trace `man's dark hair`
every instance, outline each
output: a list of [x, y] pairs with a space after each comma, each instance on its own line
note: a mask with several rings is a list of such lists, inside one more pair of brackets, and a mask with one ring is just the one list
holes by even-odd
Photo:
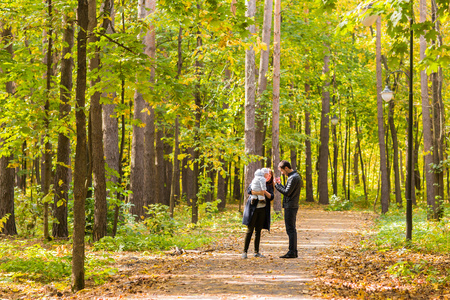
[[278, 166], [279, 168], [284, 169], [286, 167], [290, 169], [292, 169], [290, 162], [287, 161], [287, 160], [284, 160], [280, 161], [280, 162]]

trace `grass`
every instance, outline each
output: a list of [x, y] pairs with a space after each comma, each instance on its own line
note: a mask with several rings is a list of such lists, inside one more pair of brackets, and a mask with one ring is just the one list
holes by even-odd
[[412, 241], [406, 241], [405, 232], [406, 234], [406, 213], [404, 208], [395, 208], [391, 207], [389, 212], [382, 216], [376, 221], [377, 229], [375, 234], [373, 234], [372, 240], [379, 250], [385, 250], [407, 248], [416, 251], [426, 253], [450, 253], [450, 205], [446, 204], [445, 207], [444, 217], [439, 221], [427, 221], [427, 208], [422, 206], [414, 207], [413, 212]]
[[[132, 251], [137, 252], [156, 253], [170, 249], [176, 246], [185, 250], [201, 248], [216, 242], [226, 236], [243, 230], [241, 215], [234, 206], [231, 210], [219, 212], [212, 203], [199, 206], [199, 221], [196, 225], [190, 222], [191, 212], [189, 207], [181, 205], [176, 208], [175, 217], [171, 219], [168, 213], [168, 208], [158, 205], [150, 208], [151, 217], [141, 222], [135, 222], [132, 216], [126, 216], [116, 237], [107, 236], [95, 243], [86, 243], [85, 275], [91, 285], [101, 285], [118, 272], [114, 265], [113, 252]], [[26, 283], [34, 285], [45, 285], [51, 283], [62, 290], [69, 290], [71, 279], [72, 241], [45, 241], [35, 238], [15, 238], [3, 238], [0, 244], [0, 293], [3, 285], [9, 288], [14, 284]], [[85, 240], [89, 241], [88, 235]]]

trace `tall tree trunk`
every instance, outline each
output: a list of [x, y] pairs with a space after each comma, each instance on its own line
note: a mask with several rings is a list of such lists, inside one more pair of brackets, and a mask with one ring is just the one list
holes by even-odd
[[387, 168], [386, 154], [385, 150], [384, 131], [383, 108], [383, 100], [381, 96], [382, 86], [382, 79], [381, 56], [381, 17], [378, 17], [376, 23], [376, 67], [377, 89], [377, 108], [378, 130], [378, 134], [380, 153], [380, 161], [381, 183], [381, 200], [382, 212], [383, 214], [387, 212], [389, 208], [389, 186]]
[[[433, 105], [433, 125], [434, 143], [433, 148], [434, 164], [437, 165], [441, 164], [444, 159], [444, 137], [445, 139], [444, 130], [444, 108], [442, 104], [441, 95], [442, 76], [441, 75], [442, 70], [439, 67], [438, 72], [431, 73], [432, 89], [432, 93], [433, 97], [432, 101]], [[442, 215], [442, 202], [444, 198], [444, 175], [443, 170], [434, 169], [435, 180], [434, 178], [434, 193], [435, 199], [431, 205], [433, 213], [432, 218], [436, 220], [440, 219]], [[432, 20], [435, 24], [435, 29], [440, 33], [437, 11], [437, 6], [436, 1], [432, 0]], [[441, 38], [439, 35], [437, 40], [432, 43], [442, 45]]]
[[342, 178], [343, 184], [343, 189], [344, 195], [347, 195], [347, 189], [350, 189], [350, 187], [347, 187], [347, 168], [348, 170], [347, 161], [348, 163], [347, 156], [349, 144], [349, 120], [346, 120], [345, 125], [345, 137], [343, 155], [343, 174]]
[[[106, 91], [102, 93], [102, 98], [108, 100], [102, 106], [102, 115], [104, 151], [105, 161], [108, 168], [113, 170], [117, 173], [106, 174], [106, 181], [111, 183], [114, 186], [118, 185], [121, 171], [120, 163], [119, 136], [119, 121], [115, 111], [117, 105], [113, 102], [117, 95], [117, 92], [110, 93]], [[104, 0], [102, 7], [101, 5], [102, 25], [103, 29], [107, 35], [114, 33], [115, 20], [114, 1], [112, 0]], [[113, 230], [112, 235], [115, 236], [117, 228], [116, 216], [118, 218], [120, 205], [119, 200], [122, 196], [111, 191], [109, 197], [116, 200], [113, 203], [114, 211]], [[104, 66], [104, 68], [110, 68], [110, 66]]]
[[[144, 193], [143, 198], [144, 205], [148, 207], [150, 204], [154, 204], [158, 202], [157, 193], [153, 190], [158, 186], [156, 174], [157, 174], [155, 159], [156, 155], [155, 146], [155, 112], [153, 106], [146, 101], [145, 104], [145, 108], [149, 112], [145, 114], [146, 121], [145, 119], [146, 126], [144, 128], [144, 138], [145, 142], [144, 159]], [[149, 27], [144, 39], [144, 44], [145, 46], [144, 53], [148, 56], [152, 64], [149, 81], [154, 85], [155, 79], [156, 51], [156, 33], [153, 22]], [[156, 0], [145, 0], [145, 7], [148, 14], [154, 14], [156, 9]]]
[[362, 176], [364, 191], [365, 198], [366, 204], [369, 204], [368, 196], [367, 191], [366, 181], [365, 170], [363, 161], [361, 148], [360, 144], [359, 129], [358, 125], [356, 112], [354, 113], [355, 117], [355, 123], [357, 142], [357, 146], [360, 159], [361, 166]]
[[389, 111], [388, 120], [391, 131], [392, 138], [393, 156], [394, 180], [395, 178], [395, 196], [397, 205], [400, 207], [402, 206], [402, 198], [400, 180], [399, 163], [398, 150], [398, 146], [397, 131], [395, 127], [394, 119], [393, 114], [394, 116], [394, 108], [395, 104], [394, 101], [389, 101]]
[[85, 235], [85, 202], [86, 196], [87, 158], [85, 101], [86, 81], [86, 52], [88, 24], [88, 4], [86, 0], [79, 0], [77, 13], [78, 17], [78, 23], [80, 27], [77, 38], [77, 65], [76, 96], [76, 131], [77, 137], [74, 172], [74, 222], [73, 241], [72, 264], [72, 291], [78, 291], [84, 289], [85, 284], [84, 279], [85, 270], [84, 269], [85, 247], [84, 241]]
[[[320, 134], [319, 163], [318, 182], [319, 204], [329, 204], [328, 189], [328, 168], [329, 146], [329, 123], [330, 101], [330, 94], [329, 90], [330, 83], [328, 78], [324, 84], [322, 95], [321, 125], [320, 130]], [[329, 65], [330, 57], [328, 53], [329, 51], [329, 47], [328, 44], [325, 48], [324, 65], [322, 75], [327, 76], [329, 72]]]
[[353, 157], [353, 169], [354, 183], [355, 185], [359, 185], [360, 184], [359, 173], [359, 166], [358, 159], [359, 155], [359, 151], [356, 147]]
[[[92, 146], [91, 159], [93, 175], [94, 197], [95, 201], [94, 208], [94, 217], [93, 238], [94, 242], [99, 240], [106, 235], [107, 221], [106, 179], [105, 174], [105, 163], [103, 147], [102, 108], [100, 101], [101, 93], [95, 90], [90, 99], [90, 109], [91, 123], [92, 127], [90, 140], [92, 141]], [[97, 19], [96, 0], [89, 0], [89, 43], [95, 44], [98, 40], [95, 31], [97, 27]], [[97, 72], [100, 68], [100, 59], [98, 46], [95, 46], [95, 52], [90, 61], [89, 67], [91, 72]], [[100, 81], [100, 77], [95, 77], [91, 82], [91, 87], [95, 87]]]
[[175, 139], [174, 145], [173, 168], [172, 176], [171, 180], [172, 182], [171, 186], [170, 199], [170, 216], [173, 218], [175, 203], [179, 196], [179, 176], [180, 178], [179, 162], [178, 158], [179, 154], [179, 130], [178, 115], [175, 120], [175, 132], [174, 141]]
[[[256, 73], [255, 66], [255, 52], [252, 45], [246, 50], [245, 63], [245, 155], [250, 156], [256, 154], [255, 147], [255, 89], [256, 91], [255, 80]], [[257, 162], [251, 162], [245, 166], [245, 187], [249, 186], [251, 182], [257, 166]], [[247, 7], [246, 16], [251, 19], [254, 19], [256, 12], [256, 0], [248, 0], [246, 3]], [[255, 25], [250, 25], [248, 29], [251, 35], [256, 33], [256, 29]]]
[[[305, 140], [305, 178], [306, 200], [308, 202], [314, 202], [313, 186], [312, 171], [312, 159], [311, 138], [310, 117], [310, 113], [306, 108], [305, 113], [305, 134], [307, 137]], [[305, 83], [305, 91], [308, 96], [309, 94], [310, 87], [308, 83]]]
[[[136, 215], [137, 219], [145, 215], [144, 208], [145, 175], [145, 157], [144, 153], [145, 149], [144, 138], [145, 140], [144, 128], [134, 123], [133, 128], [131, 156], [130, 188], [132, 192], [130, 196], [130, 201], [133, 205], [130, 210], [133, 215]], [[134, 120], [145, 123], [146, 119], [146, 115], [143, 111], [146, 105], [142, 94], [136, 89], [134, 96]], [[146, 0], [138, 0], [138, 19], [142, 20], [146, 18], [149, 13], [146, 6]], [[147, 34], [146, 32], [143, 42], [144, 47], [143, 51], [145, 52], [146, 47], [145, 38]]]
[[333, 194], [336, 195], [338, 194], [337, 173], [338, 173], [338, 144], [337, 139], [336, 126], [332, 126], [333, 147]]
[[169, 158], [168, 158], [171, 154], [173, 150], [173, 146], [168, 141], [172, 139], [173, 135], [172, 131], [172, 127], [167, 126], [164, 133], [165, 137], [164, 142], [164, 178], [164, 185], [163, 183], [164, 191], [164, 204], [168, 206], [170, 206], [170, 201], [171, 189], [172, 179], [173, 165]]
[[[162, 118], [161, 114], [158, 114], [157, 119], [161, 121], [156, 122], [159, 124], [156, 126], [156, 161], [155, 166], [156, 174], [156, 178], [160, 178], [164, 181], [166, 169], [165, 171], [164, 150], [164, 129], [162, 123]], [[164, 192], [165, 188], [163, 182], [155, 186], [155, 194], [157, 198], [157, 203], [165, 204], [165, 196]]]
[[[264, 11], [262, 35], [262, 42], [266, 44], [266, 49], [262, 49], [261, 52], [260, 64], [258, 80], [258, 87], [256, 105], [256, 115], [255, 144], [255, 150], [257, 155], [264, 156], [264, 142], [266, 129], [265, 122], [267, 118], [268, 103], [264, 101], [263, 94], [267, 88], [267, 79], [266, 75], [268, 70], [270, 50], [271, 30], [272, 20], [273, 0], [265, 0], [264, 5]], [[262, 167], [261, 161], [258, 161], [257, 169]]]
[[[0, 219], [7, 218], [6, 221], [0, 231], [2, 234], [13, 235], [17, 234], [14, 209], [14, 184], [15, 172], [14, 168], [8, 166], [14, 157], [12, 153], [11, 155], [0, 157]], [[6, 49], [11, 58], [13, 57], [12, 36], [11, 28], [7, 25], [3, 24], [2, 33], [2, 38]], [[14, 92], [13, 82], [9, 81], [6, 84], [6, 92], [9, 98], [13, 96]], [[2, 148], [5, 147], [3, 139], [0, 138], [0, 144]], [[0, 70], [0, 72], [8, 73], [8, 70]], [[0, 124], [1, 128], [5, 124]]]
[[[426, 199], [428, 207], [433, 208], [435, 200], [434, 189], [434, 183], [435, 185], [433, 170], [432, 166], [433, 162], [433, 151], [432, 153], [433, 143], [432, 122], [431, 117], [432, 109], [428, 95], [428, 77], [425, 70], [420, 71], [421, 85], [422, 113], [422, 127], [424, 147], [423, 150], [424, 156], [426, 187]], [[427, 21], [427, 0], [420, 0], [420, 23]], [[420, 59], [422, 60], [426, 57], [425, 53], [427, 46], [426, 40], [424, 36], [420, 36]], [[428, 212], [428, 219], [432, 219], [433, 215]]]
[[[275, 0], [274, 17], [274, 40], [273, 63], [273, 93], [272, 116], [272, 159], [274, 168], [274, 176], [279, 178], [280, 172], [278, 169], [278, 165], [280, 161], [279, 134], [279, 125], [280, 103], [280, 82], [281, 78], [280, 69], [281, 47], [281, 0]], [[274, 211], [280, 213], [282, 208], [281, 203], [281, 198], [280, 193], [275, 193], [274, 204]]]
[[240, 177], [240, 156], [237, 161], [234, 162], [234, 170], [233, 189], [233, 199], [238, 200], [239, 200], [242, 198], [240, 186], [241, 186]]
[[[297, 170], [297, 149], [295, 148], [291, 148], [290, 153], [290, 159], [291, 165], [294, 170]], [[289, 122], [292, 132], [296, 132], [297, 131], [296, 124], [296, 119], [292, 114], [289, 118]]]
[[[68, 195], [70, 182], [71, 162], [70, 158], [71, 154], [70, 139], [63, 133], [59, 133], [58, 137], [57, 160], [54, 184], [55, 194], [53, 208], [53, 217], [57, 221], [53, 223], [52, 233], [53, 237], [62, 238], [68, 237], [68, 226], [67, 222], [68, 212]], [[69, 117], [71, 110], [70, 99], [73, 85], [72, 78], [73, 60], [71, 56], [72, 50], [74, 43], [74, 20], [65, 15], [65, 24], [63, 38], [64, 44], [62, 54], [61, 67], [60, 98], [61, 102], [59, 108], [59, 119], [62, 120]]]
[[[200, 29], [197, 32], [197, 56], [195, 60], [195, 65], [196, 83], [194, 96], [195, 106], [194, 116], [195, 116], [194, 148], [193, 152], [194, 168], [193, 172], [194, 182], [194, 188], [192, 202], [192, 209], [191, 222], [195, 224], [198, 222], [198, 197], [199, 191], [200, 161], [200, 145], [201, 143], [200, 130], [203, 106], [202, 103], [201, 80], [202, 70], [203, 66], [198, 56], [202, 53], [202, 39]], [[200, 10], [200, 6], [201, 5], [197, 4], [197, 9]]]
[[[44, 197], [47, 196], [50, 191], [52, 164], [52, 147], [49, 136], [50, 126], [49, 113], [50, 107], [51, 87], [53, 72], [52, 62], [53, 62], [52, 56], [53, 40], [53, 27], [52, 23], [53, 13], [52, 11], [53, 7], [51, 0], [47, 0], [48, 18], [48, 32], [46, 33], [47, 41], [47, 48], [44, 57], [44, 64], [46, 64], [46, 72], [45, 76], [46, 82], [46, 100], [44, 106], [45, 117], [44, 118], [44, 123], [46, 131], [44, 139], [44, 148], [42, 172], [42, 190]], [[49, 201], [44, 199], [44, 238], [49, 239], [48, 224], [48, 215]]]

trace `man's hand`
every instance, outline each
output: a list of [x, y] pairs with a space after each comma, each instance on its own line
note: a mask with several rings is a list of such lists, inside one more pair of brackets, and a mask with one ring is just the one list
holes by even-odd
[[275, 178], [275, 182], [279, 184], [281, 183], [281, 181], [280, 177], [276, 177], [278, 178]]

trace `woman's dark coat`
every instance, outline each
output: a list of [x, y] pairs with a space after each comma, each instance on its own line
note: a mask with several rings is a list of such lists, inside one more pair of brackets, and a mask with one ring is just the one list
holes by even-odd
[[[270, 222], [271, 218], [270, 214], [271, 208], [270, 203], [274, 198], [274, 189], [272, 184], [267, 184], [266, 182], [266, 190], [271, 194], [270, 198], [269, 199], [266, 195], [265, 198], [266, 199], [265, 214], [266, 218], [262, 229], [266, 229], [270, 231]], [[257, 206], [257, 201], [256, 203], [252, 205], [251, 203], [250, 195], [249, 197], [245, 206], [244, 210], [243, 219], [242, 223], [248, 226], [250, 223]], [[251, 195], [252, 191], [250, 185], [247, 190], [248, 194]]]

